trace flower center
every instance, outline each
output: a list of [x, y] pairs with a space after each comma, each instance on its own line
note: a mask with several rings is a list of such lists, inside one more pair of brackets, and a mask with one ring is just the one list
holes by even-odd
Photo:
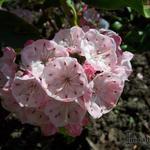
[[70, 84], [71, 80], [69, 77], [66, 77], [64, 81], [66, 82], [64, 83]]

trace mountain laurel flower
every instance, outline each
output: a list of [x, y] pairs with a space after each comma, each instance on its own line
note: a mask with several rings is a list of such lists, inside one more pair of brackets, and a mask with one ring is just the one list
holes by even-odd
[[69, 29], [62, 29], [56, 34], [52, 40], [40, 39], [35, 41], [31, 40], [27, 41], [20, 53], [21, 55], [21, 62], [18, 64], [15, 63], [17, 53], [10, 47], [3, 48], [3, 55], [0, 59], [0, 89], [1, 103], [4, 108], [12, 113], [14, 113], [19, 120], [23, 123], [27, 123], [32, 125], [39, 126], [42, 132], [45, 136], [49, 136], [61, 131], [62, 128], [71, 136], [75, 137], [80, 135], [84, 126], [86, 126], [90, 121], [90, 115], [94, 118], [99, 118], [113, 109], [117, 104], [119, 98], [123, 90], [125, 82], [128, 78], [132, 71], [132, 67], [130, 62], [133, 57], [132, 53], [126, 51], [122, 51], [120, 47], [121, 41], [121, 37], [113, 31], [104, 29], [97, 30], [99, 29], [82, 28], [75, 26]]
[[88, 81], [85, 73], [83, 68], [78, 62], [76, 58], [66, 57], [61, 57], [57, 58], [54, 58], [56, 59], [50, 61], [44, 69], [42, 79], [45, 84], [47, 84], [47, 94], [51, 97], [56, 98], [54, 99], [67, 102], [69, 101], [73, 101], [84, 94], [84, 93], [88, 87]]

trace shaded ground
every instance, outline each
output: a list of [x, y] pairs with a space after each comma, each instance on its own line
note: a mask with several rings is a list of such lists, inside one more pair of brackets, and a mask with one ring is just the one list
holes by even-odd
[[115, 150], [142, 150], [150, 150], [150, 90], [150, 68], [149, 70], [150, 62], [150, 52], [146, 52], [141, 54], [135, 54], [134, 60], [132, 62], [134, 71], [130, 78], [130, 82], [127, 82], [123, 93], [116, 108], [110, 113], [105, 115], [97, 121], [93, 120], [91, 124], [83, 132], [81, 136], [74, 139], [69, 139], [59, 134], [49, 137], [43, 137], [40, 132], [38, 128], [28, 125], [21, 125], [19, 121], [15, 120], [12, 116], [9, 116], [9, 113], [0, 107], [0, 150], [59, 150], [63, 149], [68, 150], [104, 150], [108, 149]]

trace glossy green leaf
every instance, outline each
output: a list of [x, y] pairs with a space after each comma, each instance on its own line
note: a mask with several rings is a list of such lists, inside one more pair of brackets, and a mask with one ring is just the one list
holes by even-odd
[[148, 2], [144, 4], [143, 7], [144, 16], [147, 18], [150, 18], [150, 4], [148, 4]]
[[9, 12], [2, 10], [0, 10], [0, 44], [3, 46], [10, 46], [14, 48], [18, 48], [23, 47], [23, 45], [27, 40], [32, 39], [36, 39], [40, 38], [40, 34], [37, 29], [33, 26], [29, 24], [25, 21], [19, 17]]
[[148, 25], [142, 30], [137, 30], [136, 28], [133, 30], [128, 32], [126, 36], [125, 37], [124, 42], [129, 46], [127, 47], [132, 47], [134, 50], [139, 51], [145, 51], [149, 50], [150, 44], [149, 40], [150, 38], [150, 25]]
[[148, 0], [145, 0], [143, 4], [143, 0], [110, 0], [112, 1], [108, 0], [84, 0], [82, 0], [86, 3], [95, 7], [107, 9], [112, 9], [110, 10], [122, 8], [124, 7], [128, 7], [126, 6], [130, 7], [138, 12], [144, 16], [148, 18], [150, 17], [150, 6], [146, 3], [148, 3]]

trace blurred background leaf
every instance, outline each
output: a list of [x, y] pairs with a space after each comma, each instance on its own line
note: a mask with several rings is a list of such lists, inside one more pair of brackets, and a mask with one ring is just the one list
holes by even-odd
[[40, 38], [40, 34], [37, 29], [33, 26], [29, 24], [25, 21], [19, 17], [9, 12], [2, 10], [0, 10], [0, 43], [3, 46], [10, 46], [14, 48], [18, 48], [22, 47], [25, 42], [30, 39], [36, 39]]
[[2, 5], [4, 1], [5, 0], [0, 0], [0, 6], [2, 6]]
[[108, 0], [99, 0], [95, 1], [91, 0], [82, 0], [86, 3], [95, 7], [99, 8], [110, 9], [114, 10], [115, 9], [119, 9], [123, 7], [127, 7], [127, 6], [132, 8], [144, 16], [148, 18], [150, 18], [150, 10], [149, 1], [147, 0], [145, 0], [143, 4], [143, 0], [110, 0], [112, 1]]
[[10, 2], [12, 0], [0, 0], [0, 7], [2, 7], [3, 3]]
[[150, 1], [149, 0], [145, 0], [144, 2], [143, 9], [145, 17], [150, 18]]
[[128, 44], [128, 47], [130, 47], [130, 50], [143, 51], [145, 51], [150, 50], [149, 47], [150, 49], [150, 41], [149, 43], [150, 35], [150, 25], [147, 25], [142, 31], [138, 29], [132, 30], [134, 31], [129, 31], [125, 37], [125, 41], [124, 42]]
[[50, 7], [55, 7], [60, 5], [60, 1], [58, 0], [53, 1], [55, 0], [45, 0], [44, 2], [44, 6], [45, 8]]

